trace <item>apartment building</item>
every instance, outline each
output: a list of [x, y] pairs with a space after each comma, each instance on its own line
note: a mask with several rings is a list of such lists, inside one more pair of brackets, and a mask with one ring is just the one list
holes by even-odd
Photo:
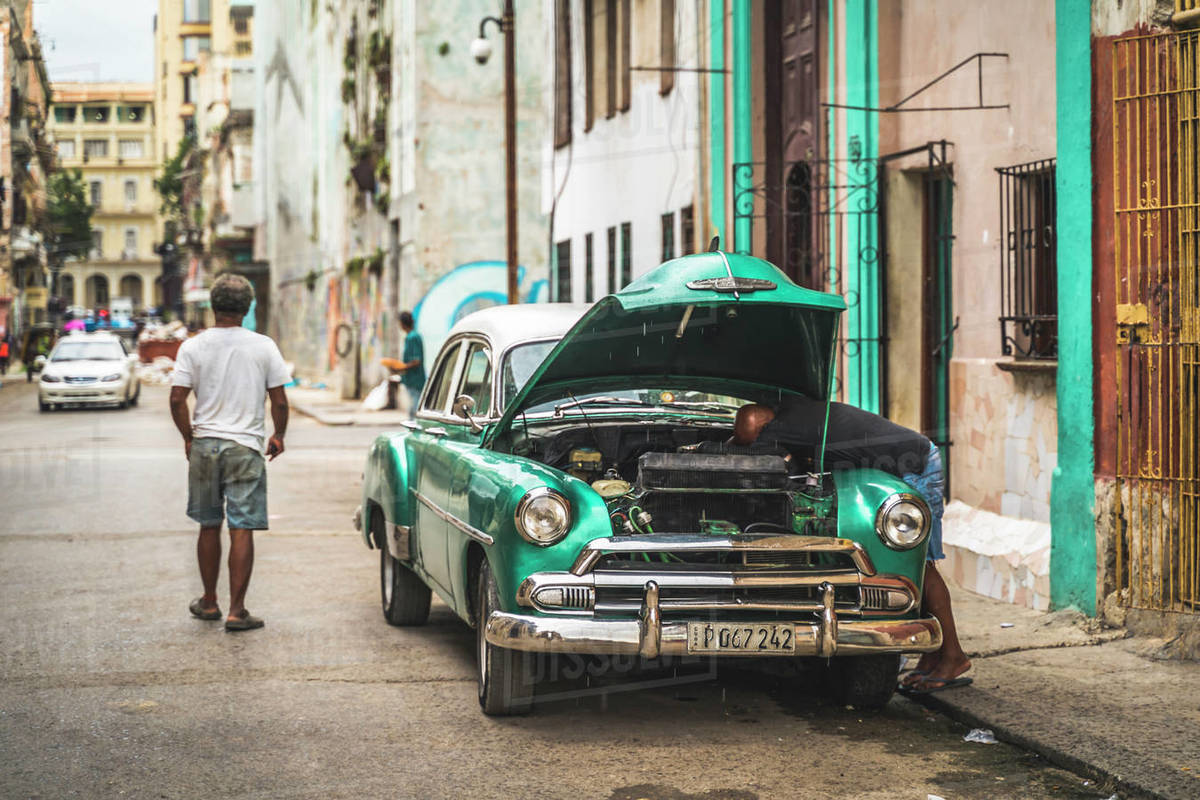
[[547, 57], [555, 66], [547, 111], [553, 121], [544, 134], [543, 210], [551, 218], [553, 244], [550, 299], [561, 302], [590, 302], [618, 289], [665, 260], [697, 251], [707, 231], [697, 228], [695, 211], [700, 171], [700, 24], [695, 5], [667, 0], [652, 3], [627, 0], [554, 0], [545, 14]]
[[159, 0], [159, 9], [155, 19], [155, 74], [154, 101], [158, 123], [155, 138], [155, 155], [162, 162], [174, 155], [182, 137], [198, 135], [197, 116], [199, 94], [198, 75], [202, 54], [207, 53], [239, 58], [250, 58], [253, 53], [253, 0]]
[[46, 176], [54, 168], [54, 154], [46, 139], [46, 106], [50, 88], [38, 38], [34, 30], [32, 0], [0, 0], [0, 42], [5, 45], [0, 52], [0, 95], [6, 102], [0, 103], [0, 121], [6, 134], [0, 137], [0, 331], [19, 334], [25, 326], [47, 320], [50, 283], [43, 237], [46, 201]]
[[162, 300], [158, 281], [160, 262], [154, 252], [158, 199], [152, 184], [158, 166], [154, 151], [155, 127], [153, 86], [140, 83], [55, 83], [49, 125], [56, 143], [61, 168], [82, 171], [93, 209], [93, 245], [88, 258], [68, 261], [60, 275], [58, 295], [66, 306], [83, 306], [90, 309], [106, 308], [114, 297], [130, 297], [136, 307], [158, 306]]

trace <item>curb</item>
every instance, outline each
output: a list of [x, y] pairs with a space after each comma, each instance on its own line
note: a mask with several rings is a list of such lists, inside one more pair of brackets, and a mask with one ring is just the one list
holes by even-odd
[[1122, 800], [1129, 795], [1150, 800], [1177, 800], [1145, 786], [1137, 780], [1131, 780], [1115, 774], [1103, 767], [1080, 758], [1054, 745], [1020, 732], [1009, 726], [993, 722], [933, 694], [927, 695], [907, 696], [909, 700], [946, 715], [959, 722], [973, 728], [980, 727], [991, 729], [996, 738], [1037, 754], [1056, 766], [1084, 776], [1094, 781], [1106, 791], [1110, 789], [1122, 791]]
[[312, 418], [322, 425], [331, 426], [350, 426], [355, 424], [353, 419], [344, 420], [332, 419], [310, 406], [290, 401], [290, 407], [300, 414]]

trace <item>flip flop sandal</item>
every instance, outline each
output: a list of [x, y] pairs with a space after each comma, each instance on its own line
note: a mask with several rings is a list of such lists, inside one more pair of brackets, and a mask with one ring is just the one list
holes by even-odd
[[954, 688], [964, 687], [973, 684], [973, 679], [969, 677], [960, 677], [948, 680], [928, 679], [914, 686], [908, 687], [900, 687], [899, 691], [907, 695], [926, 695]]
[[189, 611], [195, 617], [202, 620], [211, 621], [220, 620], [223, 615], [219, 607], [212, 610], [204, 610], [202, 606], [202, 597], [194, 599], [189, 605]]
[[226, 631], [231, 632], [243, 631], [261, 628], [265, 625], [264, 621], [260, 618], [253, 616], [247, 611], [244, 616], [237, 618], [231, 616], [226, 619], [224, 627]]
[[909, 687], [917, 685], [918, 681], [912, 679], [921, 679], [929, 675], [929, 670], [923, 670], [913, 669], [902, 674], [898, 683], [899, 687]]

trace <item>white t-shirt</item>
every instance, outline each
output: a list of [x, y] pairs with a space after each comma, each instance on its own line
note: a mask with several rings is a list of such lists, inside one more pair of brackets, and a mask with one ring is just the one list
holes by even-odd
[[186, 341], [179, 348], [171, 385], [192, 388], [196, 396], [193, 418], [194, 436], [228, 439], [264, 453], [265, 427], [265, 404], [267, 389], [281, 386], [292, 379], [276, 344], [268, 337], [240, 327], [213, 327]]

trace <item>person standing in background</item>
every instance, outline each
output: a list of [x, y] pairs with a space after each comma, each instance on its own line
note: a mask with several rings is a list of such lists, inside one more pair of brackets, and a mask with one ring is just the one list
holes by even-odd
[[10, 344], [8, 335], [6, 330], [0, 330], [0, 376], [6, 375], [10, 357]]
[[405, 333], [405, 339], [400, 368], [402, 384], [409, 395], [410, 403], [410, 415], [415, 415], [420, 398], [426, 379], [424, 364], [423, 339], [415, 330], [415, 322], [412, 313], [408, 311], [403, 311], [398, 314], [400, 326]]

